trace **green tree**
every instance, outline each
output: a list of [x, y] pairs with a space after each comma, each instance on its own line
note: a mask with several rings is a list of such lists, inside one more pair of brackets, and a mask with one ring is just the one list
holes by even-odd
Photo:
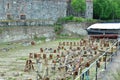
[[86, 7], [86, 3], [84, 2], [87, 0], [72, 0], [71, 4], [74, 10], [75, 8], [75, 11], [80, 12], [84, 12]]
[[94, 18], [103, 19], [110, 19], [111, 18], [112, 10], [113, 9], [111, 9], [113, 5], [112, 5], [110, 0], [94, 0], [94, 7], [93, 11], [94, 15]]
[[93, 9], [94, 7], [93, 12], [94, 14], [93, 15], [95, 19], [100, 19], [104, 20], [113, 19], [120, 19], [120, 1], [119, 3], [120, 0], [94, 0], [94, 4]]
[[120, 19], [120, 0], [114, 0], [116, 1], [112, 0], [113, 10], [113, 18], [118, 19]]

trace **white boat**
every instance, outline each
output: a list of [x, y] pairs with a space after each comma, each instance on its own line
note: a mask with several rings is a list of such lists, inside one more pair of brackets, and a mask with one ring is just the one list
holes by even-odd
[[118, 36], [120, 33], [120, 23], [97, 23], [95, 24], [94, 24], [90, 26], [86, 29], [88, 33], [89, 36], [90, 34], [90, 37], [101, 38], [118, 38]]

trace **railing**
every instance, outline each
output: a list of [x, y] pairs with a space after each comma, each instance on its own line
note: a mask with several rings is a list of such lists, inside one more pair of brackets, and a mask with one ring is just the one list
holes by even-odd
[[[84, 69], [81, 73], [81, 74], [78, 75], [75, 79], [76, 80], [98, 80], [98, 73], [100, 73], [100, 71], [104, 69], [104, 71], [107, 67], [107, 64], [110, 60], [111, 63], [112, 61], [112, 57], [115, 55], [117, 55], [117, 50], [119, 49], [119, 45], [118, 42], [119, 41], [115, 42], [114, 43], [111, 47], [111, 48], [115, 46], [116, 44], [117, 46], [117, 47], [116, 51], [112, 53], [111, 53], [109, 56], [108, 51], [111, 49], [109, 48], [100, 56], [88, 67]], [[105, 58], [104, 63], [103, 61], [101, 65], [99, 65], [99, 63], [102, 57], [103, 58], [104, 57]], [[80, 72], [80, 71], [79, 70], [79, 72]], [[91, 73], [91, 71], [92, 71], [92, 72]], [[108, 60], [109, 60], [109, 61], [108, 61]], [[74, 79], [73, 79], [73, 80], [74, 80]]]

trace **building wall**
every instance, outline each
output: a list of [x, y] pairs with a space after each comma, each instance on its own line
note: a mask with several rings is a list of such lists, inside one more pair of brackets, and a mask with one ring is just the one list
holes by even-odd
[[[59, 17], [63, 17], [71, 15], [75, 16], [79, 16], [80, 18], [80, 16], [88, 18], [93, 18], [93, 4], [92, 0], [86, 0], [86, 12], [84, 13], [79, 13], [81, 12], [75, 13], [73, 9], [72, 9], [70, 4], [71, 0], [0, 0], [0, 27], [2, 25], [38, 25], [36, 26], [41, 25], [43, 25], [54, 24], [57, 20]], [[9, 20], [11, 21], [4, 22], [6, 20], [10, 19]], [[2, 19], [3, 22], [1, 22]], [[21, 20], [22, 18], [22, 22]], [[23, 20], [24, 19], [26, 20]]]
[[7, 19], [16, 20], [20, 20], [22, 17], [22, 19], [25, 18], [27, 20], [36, 19], [34, 20], [52, 21], [48, 24], [52, 24], [60, 17], [65, 17], [66, 15], [67, 5], [66, 0], [0, 0], [0, 19], [3, 20]]
[[4, 1], [2, 0], [0, 0], [0, 19], [5, 19], [5, 14], [4, 5]]
[[86, 0], [86, 10], [85, 17], [89, 19], [93, 19], [93, 0]]

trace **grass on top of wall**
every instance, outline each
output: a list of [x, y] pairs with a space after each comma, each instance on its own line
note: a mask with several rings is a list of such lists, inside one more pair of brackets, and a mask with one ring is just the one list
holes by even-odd
[[63, 17], [58, 19], [56, 23], [57, 24], [63, 24], [67, 22], [97, 22], [97, 20], [93, 19], [88, 19], [80, 17], [68, 16], [67, 17]]

